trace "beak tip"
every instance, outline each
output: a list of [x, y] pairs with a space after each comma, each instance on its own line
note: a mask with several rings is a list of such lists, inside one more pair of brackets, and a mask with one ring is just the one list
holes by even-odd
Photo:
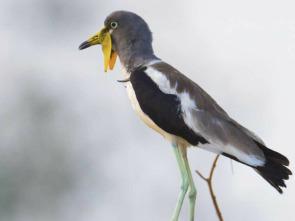
[[90, 42], [86, 41], [85, 41], [79, 46], [79, 50], [82, 50], [91, 46]]

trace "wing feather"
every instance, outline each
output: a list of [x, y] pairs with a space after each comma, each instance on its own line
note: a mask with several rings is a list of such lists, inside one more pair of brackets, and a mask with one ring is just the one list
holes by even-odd
[[[217, 102], [198, 85], [182, 74], [171, 66], [163, 62], [164, 63], [158, 63], [153, 65], [145, 71], [150, 78], [156, 83], [162, 92], [175, 95], [180, 101], [182, 116], [186, 125], [196, 133], [205, 138], [212, 145], [208, 146], [208, 150], [220, 153], [225, 153], [234, 157], [240, 161], [253, 166], [263, 165], [265, 161], [265, 156], [259, 147], [255, 144], [254, 140], [264, 143], [256, 135], [233, 120], [229, 116], [217, 103]], [[206, 149], [206, 144], [202, 148]]]

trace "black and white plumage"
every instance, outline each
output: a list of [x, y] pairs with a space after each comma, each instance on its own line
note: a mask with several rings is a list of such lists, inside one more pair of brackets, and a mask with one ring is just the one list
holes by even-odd
[[168, 64], [160, 60], [154, 60], [130, 72], [125, 72], [125, 77], [130, 80], [127, 84], [128, 95], [136, 112], [147, 125], [161, 134], [172, 143], [175, 142], [185, 147], [192, 146], [198, 146], [206, 150], [221, 154], [252, 167], [280, 192], [282, 192], [280, 187], [285, 187], [284, 180], [292, 173], [285, 166], [289, 165], [288, 159], [281, 154], [267, 148], [259, 137], [229, 117], [226, 113], [205, 91], [192, 81]]
[[[106, 19], [104, 31], [109, 31], [112, 41], [112, 48], [118, 55], [123, 68], [125, 79], [128, 95], [134, 109], [139, 117], [150, 127], [165, 137], [173, 146], [182, 176], [182, 189], [172, 220], [178, 220], [179, 215], [184, 196], [189, 190], [190, 206], [190, 220], [194, 219], [194, 204], [196, 193], [186, 155], [186, 147], [194, 146], [223, 155], [251, 167], [257, 172], [279, 192], [282, 193], [281, 187], [286, 187], [284, 180], [287, 180], [292, 173], [287, 167], [290, 163], [285, 156], [266, 147], [262, 140], [252, 132], [235, 121], [199, 86], [180, 72], [154, 55], [152, 44], [152, 34], [146, 22], [136, 14], [124, 11], [112, 12]], [[80, 47], [80, 50], [93, 45], [85, 41]]]

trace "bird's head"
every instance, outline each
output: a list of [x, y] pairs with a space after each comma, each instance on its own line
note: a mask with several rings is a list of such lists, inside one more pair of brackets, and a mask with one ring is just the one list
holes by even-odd
[[78, 48], [81, 50], [97, 44], [101, 44], [104, 57], [104, 69], [106, 73], [108, 66], [111, 71], [115, 65], [117, 54], [118, 54], [121, 62], [125, 68], [134, 67], [140, 65], [144, 61], [150, 60], [155, 57], [153, 53], [152, 45], [152, 35], [150, 30], [146, 22], [139, 16], [131, 12], [123, 11], [117, 11], [112, 13], [105, 19], [104, 26], [100, 31], [81, 44]]

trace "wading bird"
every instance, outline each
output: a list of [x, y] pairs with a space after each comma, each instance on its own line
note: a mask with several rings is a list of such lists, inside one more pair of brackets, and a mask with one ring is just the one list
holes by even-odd
[[131, 12], [123, 11], [117, 11], [110, 14], [105, 20], [105, 27], [99, 32], [80, 45], [79, 50], [101, 43], [104, 55], [105, 71], [114, 67], [118, 55], [123, 68], [125, 78], [122, 82], [126, 83], [128, 95], [134, 109], [138, 116], [150, 127], [162, 135], [171, 143], [173, 148], [182, 179], [181, 189], [172, 220], [177, 221], [180, 213], [184, 198], [187, 192], [189, 197], [189, 217], [190, 221], [194, 220], [196, 192], [187, 157], [187, 150], [188, 146], [194, 146], [223, 155], [251, 167], [280, 193], [282, 193], [281, 187], [286, 187], [284, 181], [293, 173], [284, 166], [289, 166], [289, 161], [285, 156], [266, 147], [262, 140], [252, 132], [235, 121], [199, 86], [180, 72], [154, 55], [152, 44], [152, 34], [146, 22], [139, 16]]

